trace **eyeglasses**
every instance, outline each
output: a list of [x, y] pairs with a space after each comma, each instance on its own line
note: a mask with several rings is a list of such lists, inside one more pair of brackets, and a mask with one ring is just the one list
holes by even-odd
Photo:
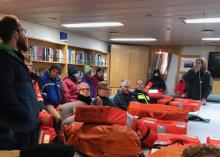
[[200, 62], [196, 62], [196, 64], [203, 64]]
[[89, 91], [91, 89], [87, 88], [81, 88], [80, 91]]

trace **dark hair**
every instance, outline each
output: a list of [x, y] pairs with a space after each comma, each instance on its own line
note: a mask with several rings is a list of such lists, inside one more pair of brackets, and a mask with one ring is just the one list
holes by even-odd
[[161, 77], [161, 74], [159, 69], [155, 69], [153, 72], [153, 76], [154, 78], [154, 74], [157, 73], [159, 74], [159, 77]]
[[187, 147], [189, 148], [184, 149], [183, 154], [182, 152], [182, 157], [206, 157], [204, 156], [212, 155], [214, 157], [220, 157], [220, 149], [215, 147], [214, 145], [198, 144], [200, 145], [194, 145]]
[[14, 31], [18, 31], [20, 26], [20, 23], [17, 17], [13, 15], [4, 15], [0, 17], [0, 37], [4, 43], [7, 43], [11, 38]]

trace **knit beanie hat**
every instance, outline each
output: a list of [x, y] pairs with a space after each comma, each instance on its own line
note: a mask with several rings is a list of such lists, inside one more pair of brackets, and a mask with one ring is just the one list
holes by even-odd
[[103, 71], [104, 73], [104, 69], [101, 67], [97, 67], [96, 69], [96, 73], [100, 72], [98, 71]]
[[80, 89], [86, 86], [86, 87], [90, 88], [89, 84], [85, 82], [80, 82], [82, 83], [78, 84], [78, 91], [80, 91]]
[[88, 65], [84, 65], [84, 72], [85, 74], [89, 73], [92, 69], [93, 68]]
[[52, 69], [56, 69], [60, 72], [58, 73], [61, 73], [61, 66], [58, 64], [52, 64], [50, 68], [49, 69], [50, 72]]
[[79, 71], [78, 68], [73, 65], [69, 65], [68, 68], [68, 76], [70, 77], [74, 74], [75, 74]]
[[97, 87], [98, 91], [100, 89], [108, 89], [109, 87], [106, 81], [102, 81], [98, 83]]

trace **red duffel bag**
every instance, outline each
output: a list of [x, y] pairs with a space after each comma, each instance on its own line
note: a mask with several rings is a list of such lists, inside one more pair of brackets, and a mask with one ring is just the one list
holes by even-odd
[[174, 106], [170, 106], [159, 104], [143, 104], [136, 102], [130, 102], [128, 109], [128, 112], [132, 115], [142, 117], [150, 117], [158, 119], [168, 120], [183, 121], [187, 121], [187, 116], [189, 112], [188, 110], [180, 109], [179, 108]]
[[159, 89], [150, 89], [152, 86], [153, 85], [152, 82], [149, 82], [145, 88], [144, 89], [144, 90], [148, 95], [150, 98], [161, 98], [163, 95], [163, 91]]
[[53, 120], [53, 116], [52, 115], [45, 112], [40, 112], [39, 115], [39, 122], [40, 126], [49, 127], [53, 127], [54, 121]]
[[68, 126], [65, 126], [65, 132], [67, 139], [66, 145], [67, 144], [71, 145], [75, 148], [80, 152], [88, 156], [89, 157], [138, 157], [141, 153], [141, 144], [139, 139], [136, 133], [131, 129], [125, 126], [116, 124], [114, 125], [109, 125], [85, 124], [83, 125], [75, 122]]
[[164, 96], [162, 99], [158, 99], [157, 102], [159, 104], [163, 104], [168, 105], [170, 101], [171, 102], [174, 98], [173, 97], [168, 95], [169, 96]]
[[220, 145], [220, 138], [208, 137], [207, 136], [206, 144], [209, 144]]
[[187, 132], [187, 124], [186, 122], [172, 121], [164, 120], [160, 120], [152, 118], [143, 117], [141, 120], [142, 123], [146, 124], [149, 128], [155, 132], [159, 133], [163, 133], [178, 134], [186, 134]]

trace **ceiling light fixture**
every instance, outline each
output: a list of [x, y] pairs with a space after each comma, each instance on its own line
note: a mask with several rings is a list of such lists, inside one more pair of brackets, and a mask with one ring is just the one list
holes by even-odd
[[112, 38], [109, 40], [114, 41], [155, 41], [158, 39], [152, 38]]
[[112, 27], [119, 26], [123, 26], [123, 24], [119, 22], [95, 22], [93, 23], [80, 23], [66, 24], [62, 24], [63, 27], [72, 28], [81, 28], [96, 27]]
[[200, 40], [207, 41], [220, 41], [220, 38], [203, 38]]
[[187, 23], [220, 23], [220, 18], [200, 18], [196, 19], [184, 19], [184, 22]]

